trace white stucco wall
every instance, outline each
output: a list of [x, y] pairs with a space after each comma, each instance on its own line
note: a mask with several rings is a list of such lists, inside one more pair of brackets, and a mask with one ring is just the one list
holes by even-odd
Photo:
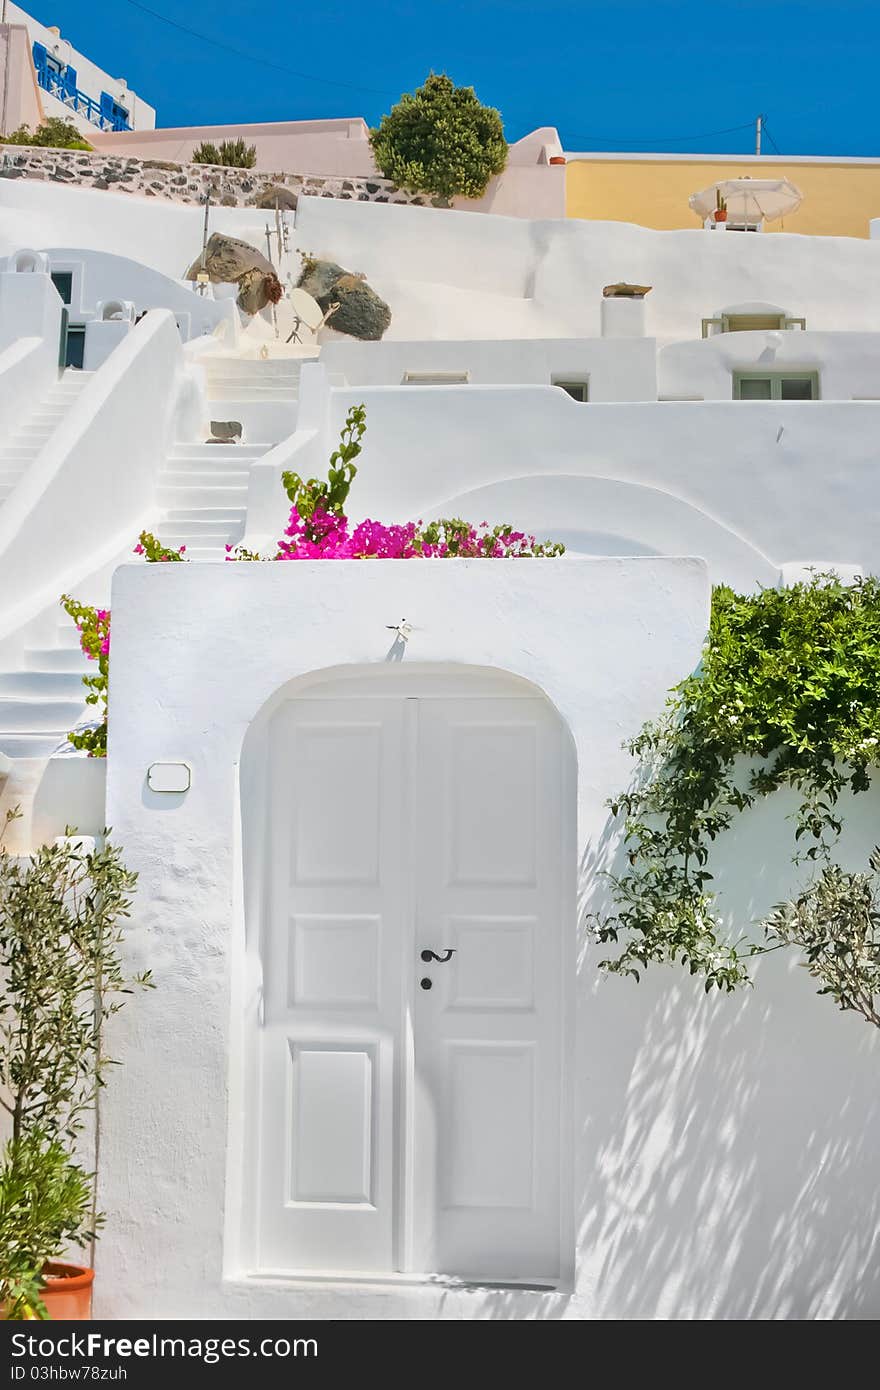
[[[876, 1248], [874, 1155], [880, 1134], [876, 1041], [861, 1022], [837, 1014], [790, 959], [772, 957], [761, 966], [757, 988], [731, 998], [709, 997], [677, 970], [655, 970], [641, 985], [599, 976], [592, 947], [578, 953], [574, 1174], [579, 1258], [574, 1292], [314, 1284], [222, 1279], [228, 1137], [237, 1135], [235, 1089], [230, 1097], [230, 1054], [236, 1050], [243, 935], [239, 912], [236, 767], [246, 731], [268, 698], [297, 676], [354, 663], [384, 663], [390, 642], [385, 624], [405, 612], [416, 627], [404, 661], [471, 664], [511, 671], [545, 690], [573, 734], [579, 763], [578, 848], [584, 906], [602, 902], [600, 871], [616, 852], [603, 801], [627, 782], [630, 764], [620, 742], [660, 708], [667, 688], [695, 666], [707, 618], [706, 570], [695, 560], [592, 560], [567, 562], [328, 562], [272, 565], [123, 567], [114, 581], [108, 819], [140, 881], [126, 951], [131, 968], [153, 968], [157, 991], [133, 1001], [113, 1023], [110, 1051], [122, 1060], [106, 1091], [100, 1199], [108, 1217], [97, 1258], [97, 1316], [392, 1318], [685, 1318], [870, 1317], [880, 1311]], [[756, 813], [727, 863], [739, 913], [758, 913], [791, 885], [789, 808], [766, 805]], [[146, 790], [146, 769], [155, 760], [186, 760], [192, 767], [192, 788], [183, 796], [159, 796]]]
[[395, 520], [439, 514], [503, 520], [564, 540], [573, 550], [589, 553], [696, 553], [709, 559], [713, 578], [744, 589], [775, 581], [779, 566], [786, 561], [836, 558], [874, 572], [880, 563], [874, 439], [878, 406], [875, 402], [706, 402], [579, 405], [555, 387], [409, 387], [332, 390], [327, 443], [336, 439], [350, 405], [365, 403], [368, 425], [351, 511]]
[[[95, 317], [100, 303], [112, 300], [133, 302], [136, 316], [150, 309], [170, 309], [174, 313], [184, 340], [212, 332], [216, 325], [237, 315], [233, 298], [215, 299], [211, 296], [202, 297], [187, 285], [129, 257], [64, 245], [43, 248], [52, 272], [67, 271], [72, 273], [72, 295], [69, 311], [70, 323], [87, 323]], [[180, 275], [188, 268], [183, 265]]]
[[[603, 286], [622, 280], [654, 286], [645, 303], [646, 334], [663, 342], [699, 338], [702, 320], [726, 306], [755, 301], [783, 305], [791, 315], [806, 318], [810, 333], [871, 332], [876, 328], [880, 303], [876, 240], [790, 235], [719, 238], [700, 231], [659, 232], [627, 224], [482, 216], [468, 219], [442, 210], [304, 197], [297, 208], [293, 242], [300, 250], [329, 256], [353, 271], [362, 271], [393, 310], [388, 340], [600, 337]], [[0, 255], [24, 245], [85, 247], [123, 254], [176, 278], [195, 257], [201, 246], [203, 214], [201, 208], [163, 204], [154, 199], [19, 180], [0, 180]], [[263, 246], [267, 217], [254, 209], [216, 208], [211, 210], [211, 226]]]
[[661, 398], [731, 400], [734, 372], [815, 372], [818, 376], [818, 392], [820, 400], [880, 400], [880, 334], [864, 332], [811, 332], [809, 326], [806, 332], [786, 330], [731, 332], [692, 342], [668, 344], [657, 355], [658, 392]]
[[46, 273], [17, 273], [4, 270], [0, 271], [0, 441], [4, 440], [20, 426], [26, 413], [34, 408], [58, 378], [62, 304], [57, 291]]
[[0, 640], [13, 634], [42, 611], [57, 604], [59, 596], [127, 550], [144, 516], [154, 504], [157, 472], [167, 453], [176, 398], [175, 384], [182, 350], [172, 314], [166, 310], [155, 310], [120, 343], [90, 381], [0, 511]]
[[321, 360], [332, 382], [340, 375], [350, 387], [402, 384], [405, 372], [467, 372], [471, 385], [549, 384], [552, 380], [589, 381], [589, 401], [650, 400], [656, 398], [657, 345], [652, 339], [555, 338], [520, 340], [437, 342], [432, 341], [361, 343], [351, 339], [328, 342], [321, 349]]

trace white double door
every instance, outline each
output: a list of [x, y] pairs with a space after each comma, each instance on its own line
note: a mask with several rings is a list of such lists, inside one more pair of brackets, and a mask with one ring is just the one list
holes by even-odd
[[563, 773], [560, 726], [548, 704], [536, 698], [359, 698], [291, 700], [276, 713], [270, 738], [270, 859], [263, 936], [264, 1018], [260, 1043], [258, 1265], [264, 1271], [408, 1272], [515, 1281], [559, 1277], [563, 966]]

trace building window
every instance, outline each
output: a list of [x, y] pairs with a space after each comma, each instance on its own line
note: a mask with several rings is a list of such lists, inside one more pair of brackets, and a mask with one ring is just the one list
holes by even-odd
[[51, 272], [51, 279], [62, 300], [65, 305], [70, 305], [72, 298], [73, 273], [69, 271], [58, 271], [56, 272]]
[[64, 367], [82, 369], [84, 361], [85, 335], [85, 325], [71, 325], [67, 330], [64, 351]]
[[781, 314], [732, 314], [723, 316], [723, 331], [728, 332], [778, 330], [785, 328], [785, 316]]
[[568, 380], [554, 379], [552, 384], [564, 390], [571, 398], [580, 403], [586, 403], [589, 399], [589, 385], [588, 380]]
[[422, 385], [447, 385], [469, 384], [469, 371], [441, 371], [433, 372], [405, 371], [402, 380], [402, 384]]
[[769, 310], [765, 312], [723, 312], [713, 317], [702, 319], [702, 338], [707, 338], [717, 333], [752, 331], [769, 331], [799, 329], [806, 332], [806, 320], [802, 317], [794, 317], [783, 311]]
[[792, 401], [797, 400], [815, 400], [819, 398], [818, 372], [794, 373], [755, 373], [738, 373], [734, 374], [733, 391], [734, 399], [767, 401], [772, 400]]

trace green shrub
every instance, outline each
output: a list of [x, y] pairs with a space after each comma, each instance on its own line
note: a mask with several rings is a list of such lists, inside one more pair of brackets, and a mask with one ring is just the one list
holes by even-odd
[[87, 1115], [94, 1118], [92, 1138], [96, 1168], [99, 1136], [98, 1098], [112, 1060], [105, 1051], [105, 1025], [136, 987], [151, 987], [150, 973], [127, 978], [121, 962], [122, 920], [127, 917], [136, 876], [125, 868], [118, 848], [109, 843], [89, 853], [68, 833], [68, 838], [19, 859], [0, 845], [0, 1106], [5, 1113], [9, 1136], [0, 1161], [0, 1302], [9, 1302], [8, 1316], [46, 1315], [38, 1299], [44, 1264], [63, 1253], [68, 1243], [81, 1246], [91, 1242], [100, 1224], [92, 1178], [77, 1162]]
[[242, 168], [251, 168], [255, 166], [257, 155], [255, 145], [247, 146], [242, 138], [222, 142], [217, 146], [210, 142], [202, 142], [193, 153], [191, 162], [219, 166]]
[[7, 1144], [0, 1166], [0, 1298], [8, 1320], [48, 1316], [41, 1298], [43, 1264], [64, 1255], [69, 1245], [83, 1245], [92, 1234], [92, 1177], [69, 1157], [62, 1142], [47, 1139], [43, 1133], [35, 1130]]
[[75, 149], [89, 151], [93, 148], [84, 138], [78, 128], [73, 122], [57, 117], [49, 117], [35, 131], [31, 131], [28, 126], [22, 125], [9, 136], [0, 136], [0, 143], [25, 146]]
[[504, 170], [507, 158], [507, 146], [499, 111], [481, 104], [472, 87], [456, 87], [447, 75], [431, 74], [420, 89], [403, 97], [382, 120], [378, 128], [371, 131], [370, 140], [376, 164], [383, 175], [405, 189], [429, 194], [447, 201], [457, 195], [478, 199], [483, 195], [491, 178]]
[[[637, 977], [649, 964], [675, 961], [704, 978], [706, 987], [730, 990], [749, 981], [749, 959], [783, 944], [800, 944], [812, 973], [836, 989], [826, 970], [828, 952], [838, 948], [841, 960], [862, 958], [870, 963], [860, 988], [877, 989], [878, 935], [872, 936], [877, 888], [876, 863], [870, 879], [840, 873], [830, 858], [843, 828], [839, 802], [842, 791], [865, 792], [880, 763], [880, 579], [868, 578], [849, 586], [833, 576], [816, 574], [807, 583], [740, 596], [724, 585], [714, 589], [710, 627], [699, 668], [673, 691], [663, 716], [645, 726], [628, 746], [639, 762], [632, 785], [611, 803], [612, 813], [624, 815], [628, 868], [612, 878], [615, 912], [589, 919], [597, 941], [623, 947], [603, 967]], [[783, 786], [796, 790], [801, 803], [794, 817], [795, 862], [813, 862], [819, 872], [801, 897], [776, 909], [764, 925], [763, 940], [727, 933], [708, 865], [712, 843], [731, 828], [740, 812]], [[850, 997], [842, 986], [835, 997]]]

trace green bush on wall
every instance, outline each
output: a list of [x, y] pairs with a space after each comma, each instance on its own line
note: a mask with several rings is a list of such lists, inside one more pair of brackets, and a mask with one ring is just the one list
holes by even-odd
[[[822, 991], [880, 1026], [877, 997], [880, 986], [880, 861], [874, 859], [865, 874], [845, 874], [830, 857], [843, 827], [838, 807], [841, 791], [865, 792], [880, 760], [880, 581], [871, 577], [847, 586], [831, 575], [814, 574], [808, 583], [741, 596], [724, 586], [714, 589], [709, 633], [699, 668], [673, 691], [662, 718], [646, 725], [628, 746], [639, 762], [635, 783], [611, 804], [614, 815], [624, 814], [628, 869], [612, 878], [614, 912], [589, 919], [596, 940], [622, 948], [602, 965], [610, 971], [636, 976], [650, 964], [676, 961], [705, 980], [705, 987], [729, 990], [749, 981], [749, 959], [786, 944], [799, 946]], [[811, 863], [815, 874], [799, 898], [772, 909], [758, 934], [730, 940], [722, 927], [708, 863], [711, 842], [732, 826], [737, 813], [785, 785], [799, 792], [794, 859]]]

